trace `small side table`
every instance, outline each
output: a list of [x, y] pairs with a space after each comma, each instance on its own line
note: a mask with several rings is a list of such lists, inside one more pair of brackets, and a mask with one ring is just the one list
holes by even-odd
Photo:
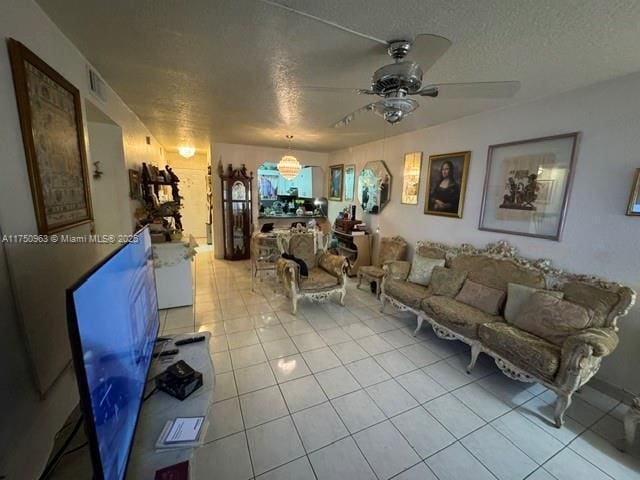
[[640, 422], [640, 397], [635, 397], [624, 417], [625, 441], [625, 449], [628, 453], [631, 450], [634, 440], [637, 427]]

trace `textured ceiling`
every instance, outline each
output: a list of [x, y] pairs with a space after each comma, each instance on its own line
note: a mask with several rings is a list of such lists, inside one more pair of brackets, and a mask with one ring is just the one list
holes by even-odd
[[381, 44], [256, 0], [37, 0], [44, 10], [85, 55], [167, 149], [186, 143], [207, 149], [211, 141], [272, 146], [286, 145], [285, 134], [294, 134], [294, 148], [329, 151], [440, 123], [516, 102], [521, 102], [640, 70], [640, 3], [636, 0], [393, 0], [288, 0], [286, 5], [376, 38], [391, 40], [428, 32], [451, 39], [452, 45], [424, 76], [425, 83], [519, 80], [523, 86], [516, 96], [507, 100], [466, 100], [419, 98], [421, 107], [405, 121], [393, 127], [371, 113], [360, 116], [344, 129], [328, 128], [347, 113], [370, 102], [372, 97], [301, 90], [300, 85], [367, 88], [373, 71], [390, 60]]

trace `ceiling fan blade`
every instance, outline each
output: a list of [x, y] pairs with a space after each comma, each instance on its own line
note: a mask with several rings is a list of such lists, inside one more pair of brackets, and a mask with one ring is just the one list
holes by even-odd
[[483, 82], [430, 84], [424, 87], [417, 93], [422, 96], [436, 96], [439, 98], [506, 98], [513, 97], [520, 88], [521, 85], [519, 81], [502, 81], [498, 82]]
[[413, 41], [409, 52], [408, 57], [419, 64], [425, 73], [448, 49], [451, 46], [452, 42], [446, 38], [437, 35], [425, 34], [418, 34]]
[[292, 13], [323, 23], [337, 29], [368, 39], [386, 46], [389, 45], [387, 41], [350, 29], [336, 23], [290, 7], [272, 0], [258, 0], [261, 2], [268, 5], [285, 10]]
[[368, 94], [375, 94], [372, 90], [368, 89], [364, 89], [343, 87], [337, 87], [315, 86], [309, 86], [304, 85], [297, 87], [303, 90], [313, 92], [339, 93], [345, 93]]
[[356, 115], [367, 111], [371, 111], [375, 109], [376, 103], [371, 103], [364, 106], [350, 113], [337, 122], [330, 126], [336, 128], [340, 128], [348, 125], [354, 119]]

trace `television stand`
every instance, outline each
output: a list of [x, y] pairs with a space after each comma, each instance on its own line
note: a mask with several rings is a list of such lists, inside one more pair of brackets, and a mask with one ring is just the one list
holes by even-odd
[[[148, 480], [154, 478], [156, 470], [187, 460], [194, 459], [198, 447], [167, 449], [158, 449], [154, 446], [166, 422], [180, 416], [208, 416], [213, 396], [215, 378], [214, 369], [209, 350], [210, 332], [198, 332], [191, 334], [181, 334], [171, 337], [177, 339], [206, 335], [205, 341], [178, 346], [180, 352], [173, 357], [157, 357], [151, 364], [145, 396], [155, 388], [155, 384], [151, 379], [179, 360], [183, 360], [203, 375], [203, 386], [183, 401], [177, 399], [163, 392], [157, 391], [152, 395], [142, 405], [132, 446], [126, 478], [128, 480]], [[88, 445], [63, 456], [49, 479], [59, 480], [72, 478], [76, 480], [92, 480], [92, 469]], [[66, 450], [68, 452], [85, 443], [84, 428], [81, 427], [72, 443]], [[66, 421], [74, 423], [78, 417], [77, 408]], [[64, 440], [64, 435], [55, 444], [52, 451], [57, 452]], [[196, 466], [190, 461], [190, 477]]]

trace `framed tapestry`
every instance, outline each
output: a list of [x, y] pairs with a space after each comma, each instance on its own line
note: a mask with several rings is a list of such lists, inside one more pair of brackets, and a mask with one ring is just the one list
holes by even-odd
[[626, 215], [633, 216], [640, 216], [640, 168], [636, 169], [636, 170], [628, 205]]
[[355, 179], [355, 165], [351, 164], [352, 165], [344, 165], [344, 201], [354, 201]]
[[422, 152], [405, 153], [404, 162], [401, 197], [401, 204], [418, 205], [418, 199], [422, 161]]
[[489, 146], [482, 206], [478, 229], [483, 230], [542, 238], [559, 241], [562, 233], [575, 166], [577, 144], [579, 134], [578, 132]]
[[329, 189], [328, 187], [329, 194], [328, 199], [334, 201], [342, 201], [343, 195], [343, 181], [344, 167], [343, 163], [338, 165], [333, 165], [329, 167]]
[[429, 156], [429, 161], [426, 188], [427, 194], [425, 200], [424, 214], [462, 218], [465, 195], [470, 159], [470, 151], [465, 151]]
[[70, 83], [21, 43], [10, 38], [8, 44], [23, 140], [36, 219], [39, 234], [49, 234], [91, 222], [92, 215], [80, 97], [79, 91]]

